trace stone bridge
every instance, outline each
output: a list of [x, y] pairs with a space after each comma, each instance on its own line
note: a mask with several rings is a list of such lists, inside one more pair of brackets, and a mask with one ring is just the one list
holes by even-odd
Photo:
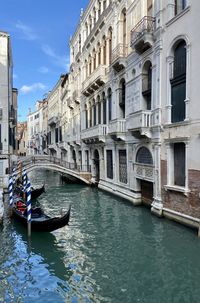
[[89, 165], [78, 165], [75, 163], [70, 163], [58, 158], [57, 158], [50, 156], [36, 155], [34, 156], [22, 157], [18, 157], [18, 169], [17, 173], [19, 178], [20, 172], [20, 167], [19, 163], [21, 162], [22, 163], [21, 167], [26, 169], [27, 173], [32, 171], [32, 170], [41, 168], [46, 169], [52, 170], [58, 172], [64, 176], [68, 179], [72, 181], [80, 181], [87, 184], [91, 184], [91, 177], [92, 179], [91, 170], [91, 166]]

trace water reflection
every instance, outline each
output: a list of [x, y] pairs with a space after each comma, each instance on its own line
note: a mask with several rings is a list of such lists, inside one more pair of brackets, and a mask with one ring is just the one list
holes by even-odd
[[47, 192], [40, 197], [39, 202], [46, 212], [50, 214], [59, 214], [61, 208], [68, 208], [69, 204], [73, 204], [70, 225], [49, 234], [32, 233], [31, 252], [27, 240], [26, 229], [16, 223], [12, 225], [8, 218], [0, 232], [0, 239], [2, 247], [0, 251], [0, 302], [102, 302], [127, 303], [140, 302], [145, 303], [198, 302], [200, 294], [198, 283], [200, 276], [200, 262], [199, 258], [200, 242], [194, 232], [166, 220], [162, 220], [150, 215], [149, 211], [141, 207], [136, 208], [120, 199], [100, 191], [82, 185], [60, 184], [59, 175], [44, 171], [38, 171], [30, 176], [33, 185], [39, 185], [45, 181]]

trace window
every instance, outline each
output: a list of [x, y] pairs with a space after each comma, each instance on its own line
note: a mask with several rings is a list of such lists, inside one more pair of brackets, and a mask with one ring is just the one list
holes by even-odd
[[127, 184], [127, 161], [126, 150], [119, 150], [119, 181], [123, 183]]
[[103, 95], [103, 124], [106, 124], [107, 122], [107, 117], [106, 119], [107, 114], [106, 103], [105, 93], [103, 93], [102, 97]]
[[185, 9], [186, 5], [186, 0], [175, 0], [175, 15], [179, 14], [181, 11]]
[[113, 163], [112, 150], [108, 150], [106, 151], [107, 157], [107, 177], [111, 179], [113, 179]]
[[[93, 108], [93, 125], [96, 126], [96, 103], [94, 103]], [[94, 100], [94, 102], [95, 102], [95, 101]]]
[[171, 122], [173, 123], [183, 121], [185, 118], [185, 109], [186, 87], [186, 45], [185, 41], [180, 41], [176, 46], [174, 50], [174, 59], [173, 78], [169, 81], [171, 81], [171, 103], [172, 107], [171, 116]]
[[56, 128], [55, 131], [55, 143], [58, 143], [58, 128]]
[[148, 164], [152, 165], [153, 163], [152, 155], [151, 154], [149, 150], [150, 149], [148, 149], [145, 147], [141, 147], [138, 151], [136, 157], [136, 163], [147, 164]]
[[85, 122], [86, 130], [88, 127], [88, 111], [86, 107], [85, 109]]
[[126, 91], [126, 83], [124, 79], [123, 78], [120, 82], [119, 93], [119, 104], [121, 111], [121, 117], [124, 118], [125, 118], [125, 107]]
[[143, 109], [151, 110], [151, 106], [152, 92], [151, 88], [152, 86], [152, 65], [150, 61], [147, 61], [144, 66], [143, 69], [142, 87], [142, 94], [144, 99], [145, 105], [144, 103], [145, 108]]
[[108, 90], [108, 118], [110, 122], [112, 119], [112, 92], [110, 88]]
[[100, 96], [98, 96], [98, 124], [101, 124], [101, 107]]
[[179, 143], [174, 143], [174, 185], [183, 186], [185, 186], [185, 143], [181, 143], [183, 142]]

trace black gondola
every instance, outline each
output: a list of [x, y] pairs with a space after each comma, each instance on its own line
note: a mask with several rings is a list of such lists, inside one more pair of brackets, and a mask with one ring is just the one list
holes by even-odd
[[[63, 216], [59, 217], [51, 217], [47, 215], [44, 214], [43, 210], [39, 207], [35, 208], [32, 208], [31, 221], [31, 229], [32, 231], [41, 232], [50, 232], [63, 227], [68, 224], [70, 217], [70, 213], [71, 207], [69, 207], [69, 209]], [[15, 201], [14, 205], [15, 205], [12, 210], [12, 215], [20, 222], [25, 226], [27, 226], [27, 216], [26, 205], [23, 201], [18, 199], [18, 201]]]
[[[43, 185], [44, 186], [37, 188], [33, 188], [32, 186], [31, 191], [31, 198], [33, 199], [37, 199], [41, 194], [45, 192], [45, 186]], [[18, 185], [15, 189], [15, 193], [19, 195], [23, 198], [23, 188], [21, 184], [19, 187]], [[26, 195], [25, 198], [26, 200]]]

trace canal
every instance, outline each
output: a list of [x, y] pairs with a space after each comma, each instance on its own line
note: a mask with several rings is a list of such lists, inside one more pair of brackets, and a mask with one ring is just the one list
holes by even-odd
[[56, 303], [65, 302], [77, 303], [82, 302], [100, 302], [129, 303], [140, 302], [144, 303], [199, 302], [200, 294], [199, 282], [200, 278], [200, 242], [195, 232], [170, 221], [160, 219], [151, 215], [148, 209], [141, 207], [133, 207], [131, 204], [97, 189], [78, 184], [61, 184], [59, 174], [44, 170], [39, 170], [29, 174], [33, 185], [40, 185], [45, 182], [47, 192], [37, 199], [47, 214], [60, 214], [61, 209], [68, 209], [70, 203], [72, 207], [70, 225], [52, 233], [40, 234], [33, 233], [31, 244], [27, 240], [26, 230], [20, 225], [6, 217], [3, 226], [0, 226], [0, 302], [42, 302], [52, 302]]

